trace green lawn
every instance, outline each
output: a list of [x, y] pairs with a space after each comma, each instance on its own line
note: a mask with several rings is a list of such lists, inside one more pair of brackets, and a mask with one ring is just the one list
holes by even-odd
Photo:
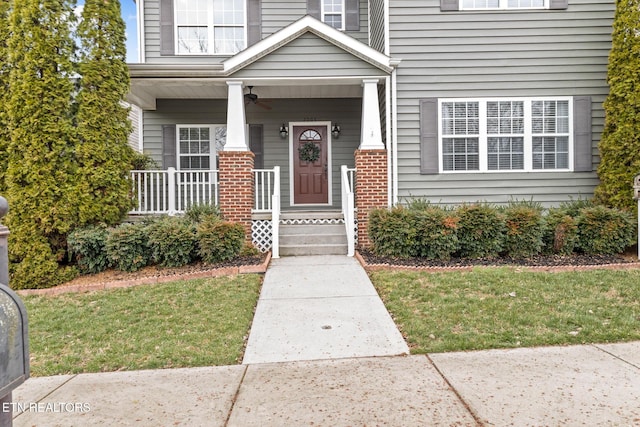
[[124, 289], [77, 294], [23, 298], [28, 312], [31, 361], [31, 375], [36, 376], [73, 373], [236, 364], [240, 359], [258, 298], [262, 277], [257, 274], [225, 277], [140, 286]]
[[525, 272], [507, 268], [478, 268], [471, 272], [434, 273], [397, 271], [378, 271], [370, 274], [372, 280], [388, 309], [406, 338], [413, 354], [436, 352], [567, 344], [617, 342], [640, 339], [640, 270], [574, 272], [560, 273]]
[[[478, 268], [471, 272], [433, 273], [397, 271], [371, 272], [372, 280], [414, 353], [602, 342], [617, 342], [640, 339], [640, 270], [545, 273], [524, 272], [508, 268]], [[259, 274], [234, 276], [141, 286], [125, 289], [54, 296], [32, 296], [23, 298], [28, 311], [32, 376], [73, 373], [236, 364], [240, 360], [259, 294], [262, 278]]]

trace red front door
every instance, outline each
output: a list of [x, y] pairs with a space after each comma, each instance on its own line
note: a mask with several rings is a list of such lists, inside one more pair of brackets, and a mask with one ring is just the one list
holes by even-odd
[[312, 126], [293, 126], [293, 148], [292, 152], [293, 158], [294, 198], [294, 204], [328, 204], [328, 156], [327, 127], [320, 125]]

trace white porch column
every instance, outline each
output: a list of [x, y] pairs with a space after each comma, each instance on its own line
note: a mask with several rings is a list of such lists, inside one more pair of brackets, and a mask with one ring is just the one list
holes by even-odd
[[246, 126], [245, 110], [243, 88], [243, 81], [228, 81], [228, 98], [227, 121], [227, 128], [226, 143], [224, 147], [224, 151], [248, 151], [247, 141]]
[[361, 127], [361, 140], [359, 150], [384, 149], [384, 144], [382, 143], [381, 130], [380, 112], [377, 87], [378, 79], [363, 79], [363, 101]]

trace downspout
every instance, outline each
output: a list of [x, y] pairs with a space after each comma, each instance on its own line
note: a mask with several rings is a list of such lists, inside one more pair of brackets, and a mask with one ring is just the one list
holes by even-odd
[[136, 18], [137, 22], [138, 50], [138, 63], [145, 63], [146, 52], [145, 51], [144, 26], [145, 19], [144, 18], [144, 0], [133, 0], [136, 1], [136, 12], [137, 16]]
[[385, 113], [386, 117], [385, 124], [387, 139], [386, 137], [387, 142], [386, 146], [387, 150], [387, 190], [388, 200], [387, 202], [388, 206], [392, 206], [394, 197], [393, 192], [394, 184], [395, 180], [393, 174], [394, 166], [396, 162], [395, 158], [391, 120], [392, 120], [391, 107], [391, 77], [387, 76], [385, 79], [385, 106], [386, 104]]
[[391, 75], [391, 130], [391, 142], [393, 163], [392, 164], [392, 205], [396, 205], [398, 202], [398, 158], [397, 160], [398, 150], [397, 146], [398, 144], [398, 122], [397, 117], [398, 113], [397, 102], [397, 65], [401, 62], [398, 60], [394, 60], [394, 68]]

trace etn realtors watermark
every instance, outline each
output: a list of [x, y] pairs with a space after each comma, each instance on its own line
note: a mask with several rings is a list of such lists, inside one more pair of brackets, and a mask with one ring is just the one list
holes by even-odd
[[11, 412], [17, 413], [18, 412], [52, 413], [86, 413], [91, 411], [91, 406], [89, 403], [77, 402], [2, 402], [1, 410], [6, 413]]

